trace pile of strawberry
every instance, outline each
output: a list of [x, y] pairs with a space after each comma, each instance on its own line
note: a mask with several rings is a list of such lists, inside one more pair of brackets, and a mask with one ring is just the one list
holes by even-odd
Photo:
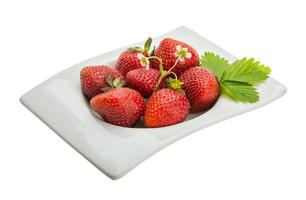
[[207, 110], [213, 106], [218, 99], [221, 89], [230, 97], [235, 100], [239, 100], [243, 102], [256, 102], [259, 98], [256, 89], [251, 84], [261, 81], [267, 78], [269, 72], [268, 68], [263, 66], [251, 59], [249, 60], [244, 59], [236, 62], [231, 65], [224, 59], [209, 53], [200, 59], [198, 54], [194, 48], [183, 42], [169, 38], [163, 39], [157, 48], [149, 52], [152, 40], [150, 37], [144, 45], [144, 48], [136, 47], [132, 47], [121, 53], [114, 68], [103, 65], [97, 66], [87, 66], [82, 69], [80, 74], [83, 93], [89, 98], [92, 109], [101, 115], [105, 121], [118, 126], [131, 127], [135, 125], [143, 116], [145, 126], [150, 128], [167, 126], [179, 123], [185, 120], [190, 112], [201, 112]]

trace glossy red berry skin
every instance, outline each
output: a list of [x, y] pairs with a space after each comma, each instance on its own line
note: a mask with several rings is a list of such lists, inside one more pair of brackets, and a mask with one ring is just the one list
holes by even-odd
[[103, 92], [101, 89], [106, 86], [107, 86], [106, 79], [109, 76], [113, 77], [113, 79], [118, 78], [122, 78], [120, 79], [124, 80], [124, 76], [116, 70], [110, 67], [103, 65], [99, 65], [101, 66], [87, 66], [82, 69], [80, 73], [81, 85], [83, 93], [90, 99], [95, 96], [102, 93]]
[[206, 68], [198, 66], [199, 67], [194, 67], [187, 70], [178, 78], [184, 83], [183, 88], [190, 103], [191, 108], [190, 109], [191, 112], [199, 112], [204, 111], [210, 108], [214, 105], [218, 98], [220, 93], [219, 83], [217, 79], [213, 74], [213, 73]]
[[188, 101], [185, 95], [171, 89], [165, 88], [159, 90], [152, 95], [148, 100], [146, 106], [144, 116], [144, 122], [147, 127], [151, 128], [167, 126], [179, 123], [185, 120], [189, 113], [189, 106]]
[[[153, 92], [157, 84], [160, 77], [160, 73], [159, 70], [153, 69], [151, 68], [147, 70], [144, 68], [138, 68], [140, 69], [135, 69], [127, 73], [126, 76], [127, 85], [132, 88], [138, 91], [142, 96], [146, 98], [152, 95]], [[159, 88], [161, 88], [165, 87], [165, 83], [164, 81], [161, 83]]]
[[[163, 63], [164, 70], [169, 70], [174, 64], [177, 58], [178, 57], [174, 54], [177, 52], [177, 46], [181, 46], [182, 48], [186, 48], [189, 50], [187, 51], [191, 53], [191, 58], [184, 58], [184, 61], [178, 61], [178, 62], [176, 66], [172, 71], [178, 75], [179, 75], [186, 70], [192, 67], [198, 66], [199, 64], [199, 58], [198, 54], [195, 49], [188, 44], [180, 41], [169, 38], [166, 38], [161, 41], [159, 45], [156, 49], [154, 55], [162, 59]], [[159, 67], [159, 63], [156, 59], [152, 59], [150, 67], [158, 69]]]
[[93, 110], [100, 114], [105, 121], [115, 125], [126, 127], [131, 127], [135, 125], [140, 119], [143, 114], [145, 105], [143, 97], [136, 91], [132, 89], [128, 88], [117, 88], [99, 95], [91, 99], [90, 104]]
[[127, 51], [122, 52], [117, 61], [115, 67], [119, 72], [125, 76], [129, 71], [140, 68], [143, 68], [139, 59], [137, 56], [139, 55], [137, 54], [142, 54], [147, 57], [147, 53], [143, 52], [134, 51], [130, 50], [125, 50]]

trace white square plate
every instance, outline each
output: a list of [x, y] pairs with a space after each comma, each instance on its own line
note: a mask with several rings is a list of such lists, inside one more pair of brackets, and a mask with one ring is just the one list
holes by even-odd
[[[204, 113], [190, 115], [190, 117], [184, 122], [179, 124], [166, 127], [153, 129], [137, 127], [138, 128], [125, 128], [109, 124], [95, 117], [92, 113], [85, 98], [82, 93], [80, 86], [79, 76], [81, 68], [86, 65], [93, 65], [104, 64], [113, 66], [120, 53], [128, 47], [124, 47], [98, 56], [75, 65], [63, 71], [47, 80], [34, 88], [21, 97], [21, 102], [69, 144], [109, 177], [113, 179], [117, 179], [123, 176], [140, 163], [161, 149], [168, 145], [189, 134], [226, 119], [260, 107], [279, 98], [286, 92], [286, 88], [278, 82], [270, 78], [259, 86], [260, 98], [260, 102], [253, 104], [236, 103], [221, 96], [213, 108]], [[206, 51], [211, 51], [224, 57], [232, 61], [235, 57], [193, 31], [185, 27], [180, 27], [172, 31], [153, 40], [155, 44], [159, 43], [162, 38], [169, 37], [184, 41], [192, 45], [200, 54]]]

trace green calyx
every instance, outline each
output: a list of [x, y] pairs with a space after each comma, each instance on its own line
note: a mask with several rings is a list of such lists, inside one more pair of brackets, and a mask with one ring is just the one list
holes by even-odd
[[150, 56], [154, 56], [155, 55], [155, 51], [156, 47], [154, 46], [150, 54]]
[[106, 92], [115, 88], [120, 88], [124, 86], [125, 85], [125, 81], [119, 78], [115, 78], [114, 80], [112, 76], [108, 76], [106, 79], [106, 83], [109, 85], [104, 87], [101, 89], [103, 92]]
[[183, 83], [183, 82], [177, 79], [169, 77], [167, 81], [167, 87], [171, 89], [177, 90], [181, 90]]
[[145, 52], [149, 52], [151, 46], [152, 40], [152, 39], [150, 36], [146, 41], [144, 45], [144, 50]]
[[149, 53], [151, 47], [152, 39], [150, 36], [146, 41], [143, 48], [139, 47], [132, 47], [127, 49], [133, 51], [138, 52], [144, 52]]
[[144, 51], [143, 48], [139, 47], [132, 47], [127, 49], [135, 52], [143, 52]]

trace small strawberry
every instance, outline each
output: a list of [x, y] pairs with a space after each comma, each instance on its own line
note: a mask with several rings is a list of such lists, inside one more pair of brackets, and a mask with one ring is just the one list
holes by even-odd
[[144, 122], [146, 126], [150, 128], [166, 126], [176, 124], [182, 122], [186, 118], [189, 113], [189, 106], [188, 101], [185, 95], [181, 93], [174, 90], [168, 88], [164, 88], [159, 90], [152, 94], [152, 96], [148, 99], [145, 110], [144, 117]]
[[94, 110], [102, 116], [105, 121], [115, 125], [126, 127], [131, 127], [137, 123], [140, 119], [143, 113], [145, 105], [143, 97], [136, 91], [132, 89], [128, 88], [117, 88], [101, 94], [91, 99], [90, 104], [93, 110]]
[[117, 61], [115, 67], [118, 71], [124, 75], [128, 72], [134, 69], [143, 68], [149, 69], [149, 62], [150, 64], [148, 57], [151, 44], [152, 40], [150, 37], [144, 44], [144, 48], [138, 47], [134, 47], [130, 48], [123, 52], [122, 52]]
[[123, 80], [125, 80], [124, 79], [123, 75], [116, 70], [107, 66], [102, 65], [100, 66], [88, 66], [83, 68], [80, 73], [81, 85], [82, 89], [84, 93], [89, 99], [103, 92], [102, 89], [103, 88], [107, 86], [107, 82], [106, 81], [107, 77], [111, 76], [113, 78], [119, 78]]
[[[143, 68], [138, 68], [140, 69], [135, 69], [131, 71], [129, 71], [126, 75], [127, 85], [132, 88], [138, 91], [145, 98], [151, 96], [156, 87], [157, 84], [160, 77], [160, 73], [158, 70], [154, 69], [151, 68], [147, 70]], [[159, 86], [159, 88], [161, 88], [165, 87], [165, 85], [164, 80]]]
[[[155, 56], [161, 58], [163, 63], [163, 66], [164, 70], [168, 70], [172, 68], [174, 66], [173, 70], [170, 71], [172, 71], [178, 75], [179, 75], [186, 70], [192, 67], [198, 66], [199, 64], [199, 58], [198, 54], [194, 48], [187, 44], [183, 42], [169, 38], [166, 38], [161, 41], [159, 45], [156, 49], [154, 53]], [[151, 61], [151, 67], [154, 68], [158, 69], [159, 67], [159, 61], [155, 59]]]
[[197, 66], [199, 67], [194, 67], [187, 70], [178, 78], [184, 83], [182, 87], [183, 88], [190, 103], [191, 108], [190, 111], [193, 112], [198, 112], [206, 110], [212, 107], [215, 103], [219, 96], [220, 91], [219, 90], [219, 83], [216, 77], [206, 68]]

